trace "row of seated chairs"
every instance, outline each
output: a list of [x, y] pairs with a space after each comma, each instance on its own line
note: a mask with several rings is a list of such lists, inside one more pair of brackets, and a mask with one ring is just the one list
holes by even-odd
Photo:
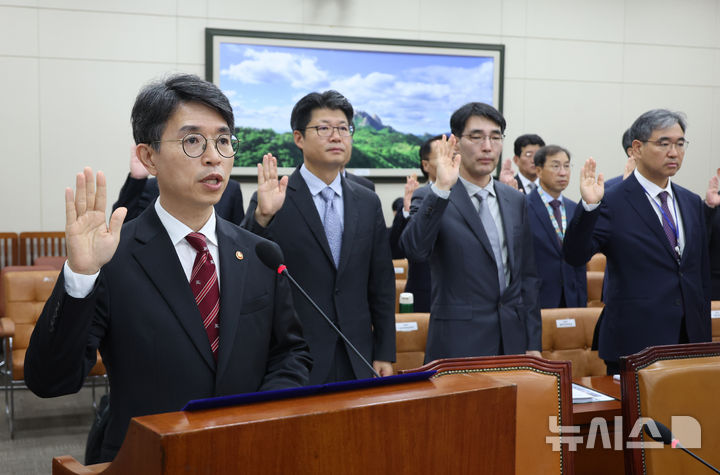
[[6, 232], [0, 233], [0, 269], [9, 266], [19, 266], [32, 265], [37, 263], [37, 258], [44, 256], [53, 256], [60, 258], [66, 255], [65, 233], [61, 231], [54, 232], [22, 232], [19, 234], [11, 232]]
[[[24, 387], [24, 365], [25, 355], [33, 329], [46, 301], [51, 293], [59, 274], [59, 270], [55, 268], [40, 268], [33, 266], [17, 270], [18, 266], [13, 266], [16, 270], [5, 268], [0, 271], [3, 286], [0, 298], [3, 302], [5, 312], [0, 320], [0, 340], [2, 344], [4, 361], [0, 367], [4, 381], [5, 408], [9, 423], [10, 437], [14, 438], [15, 428], [15, 391]], [[103, 386], [107, 392], [106, 372], [98, 352], [98, 360], [87, 379], [86, 384], [92, 387], [93, 406], [96, 407], [96, 386]]]

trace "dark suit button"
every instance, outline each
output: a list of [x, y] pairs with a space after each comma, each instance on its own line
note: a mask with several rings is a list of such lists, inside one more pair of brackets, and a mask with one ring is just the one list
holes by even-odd
[[676, 299], [675, 302], [674, 302], [676, 306], [680, 306], [681, 305], [681, 301], [680, 299]]

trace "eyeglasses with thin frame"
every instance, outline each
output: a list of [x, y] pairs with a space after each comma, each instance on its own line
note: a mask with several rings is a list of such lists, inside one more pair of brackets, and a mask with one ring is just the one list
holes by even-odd
[[176, 140], [154, 141], [151, 143], [177, 142], [181, 142], [183, 150], [187, 157], [192, 158], [197, 158], [203, 155], [206, 149], [208, 140], [212, 140], [219, 155], [225, 158], [234, 158], [239, 146], [239, 140], [233, 134], [222, 134], [213, 139], [208, 139], [203, 135], [199, 133], [191, 133], [180, 139]]
[[572, 171], [573, 166], [570, 162], [562, 164], [558, 163], [546, 164], [545, 167], [546, 167], [552, 171], [552, 172], [557, 173], [562, 169], [568, 172]]
[[461, 137], [467, 137], [469, 141], [476, 144], [480, 144], [485, 142], [485, 140], [489, 140], [490, 144], [493, 146], [498, 146], [502, 143], [505, 136], [504, 134], [492, 134], [488, 135], [478, 134], [462, 134]]
[[686, 150], [689, 145], [689, 141], [684, 139], [680, 139], [675, 142], [668, 140], [665, 139], [661, 140], [656, 140], [658, 141], [648, 140], [644, 141], [644, 142], [653, 144], [661, 150], [661, 151], [666, 152], [670, 150], [671, 146], [675, 147], [677, 151], [682, 152]]
[[355, 128], [351, 125], [333, 126], [323, 125], [316, 126], [307, 126], [304, 130], [311, 129], [315, 129], [319, 137], [330, 137], [337, 130], [339, 137], [349, 137], [353, 135]]
[[536, 152], [534, 151], [525, 151], [523, 154], [523, 156], [527, 158], [533, 158]]

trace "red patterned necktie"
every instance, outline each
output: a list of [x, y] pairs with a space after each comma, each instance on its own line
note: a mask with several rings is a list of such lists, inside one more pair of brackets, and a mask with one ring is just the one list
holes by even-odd
[[215, 264], [209, 251], [203, 233], [191, 233], [186, 236], [187, 240], [197, 252], [190, 279], [190, 285], [200, 312], [214, 358], [217, 362], [219, 342], [219, 289]]

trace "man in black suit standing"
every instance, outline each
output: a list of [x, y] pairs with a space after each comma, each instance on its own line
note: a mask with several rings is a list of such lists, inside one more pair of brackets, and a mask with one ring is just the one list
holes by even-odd
[[77, 392], [95, 362], [98, 348], [110, 380], [110, 400], [100, 457], [87, 463], [113, 460], [121, 445], [132, 417], [179, 410], [190, 400], [241, 393], [301, 386], [307, 383], [311, 361], [286, 280], [264, 266], [254, 252], [262, 239], [217, 216], [213, 206], [221, 197], [229, 178], [237, 145], [233, 136], [234, 118], [229, 101], [215, 85], [192, 75], [178, 75], [146, 86], [138, 95], [131, 116], [139, 160], [158, 180], [160, 197], [138, 217], [123, 226], [126, 208], [117, 208], [106, 225], [106, 179], [99, 171], [95, 185], [90, 167], [76, 177], [76, 194], [69, 188], [65, 191], [67, 262], [33, 332], [25, 360], [25, 380], [31, 391], [44, 398]]
[[[293, 109], [290, 120], [295, 143], [303, 151], [303, 164], [289, 177], [278, 178], [276, 159], [270, 154], [264, 155], [262, 164], [258, 164], [258, 190], [251, 200], [243, 226], [250, 230], [279, 244], [284, 253], [288, 270], [355, 346], [381, 376], [393, 374], [391, 363], [395, 358], [395, 285], [387, 230], [378, 196], [367, 188], [342, 178], [341, 170], [351, 154], [353, 129], [353, 108], [346, 98], [335, 90], [321, 93], [313, 92], [300, 99]], [[294, 292], [294, 302], [315, 363], [309, 379], [312, 384], [371, 377], [372, 373], [355, 354], [347, 349], [344, 343], [299, 292]]]
[[518, 172], [515, 176], [518, 191], [527, 195], [539, 186], [534, 160], [534, 153], [541, 147], [546, 145], [541, 137], [535, 134], [525, 134], [518, 137], [514, 143], [514, 154], [513, 161], [518, 168]]

